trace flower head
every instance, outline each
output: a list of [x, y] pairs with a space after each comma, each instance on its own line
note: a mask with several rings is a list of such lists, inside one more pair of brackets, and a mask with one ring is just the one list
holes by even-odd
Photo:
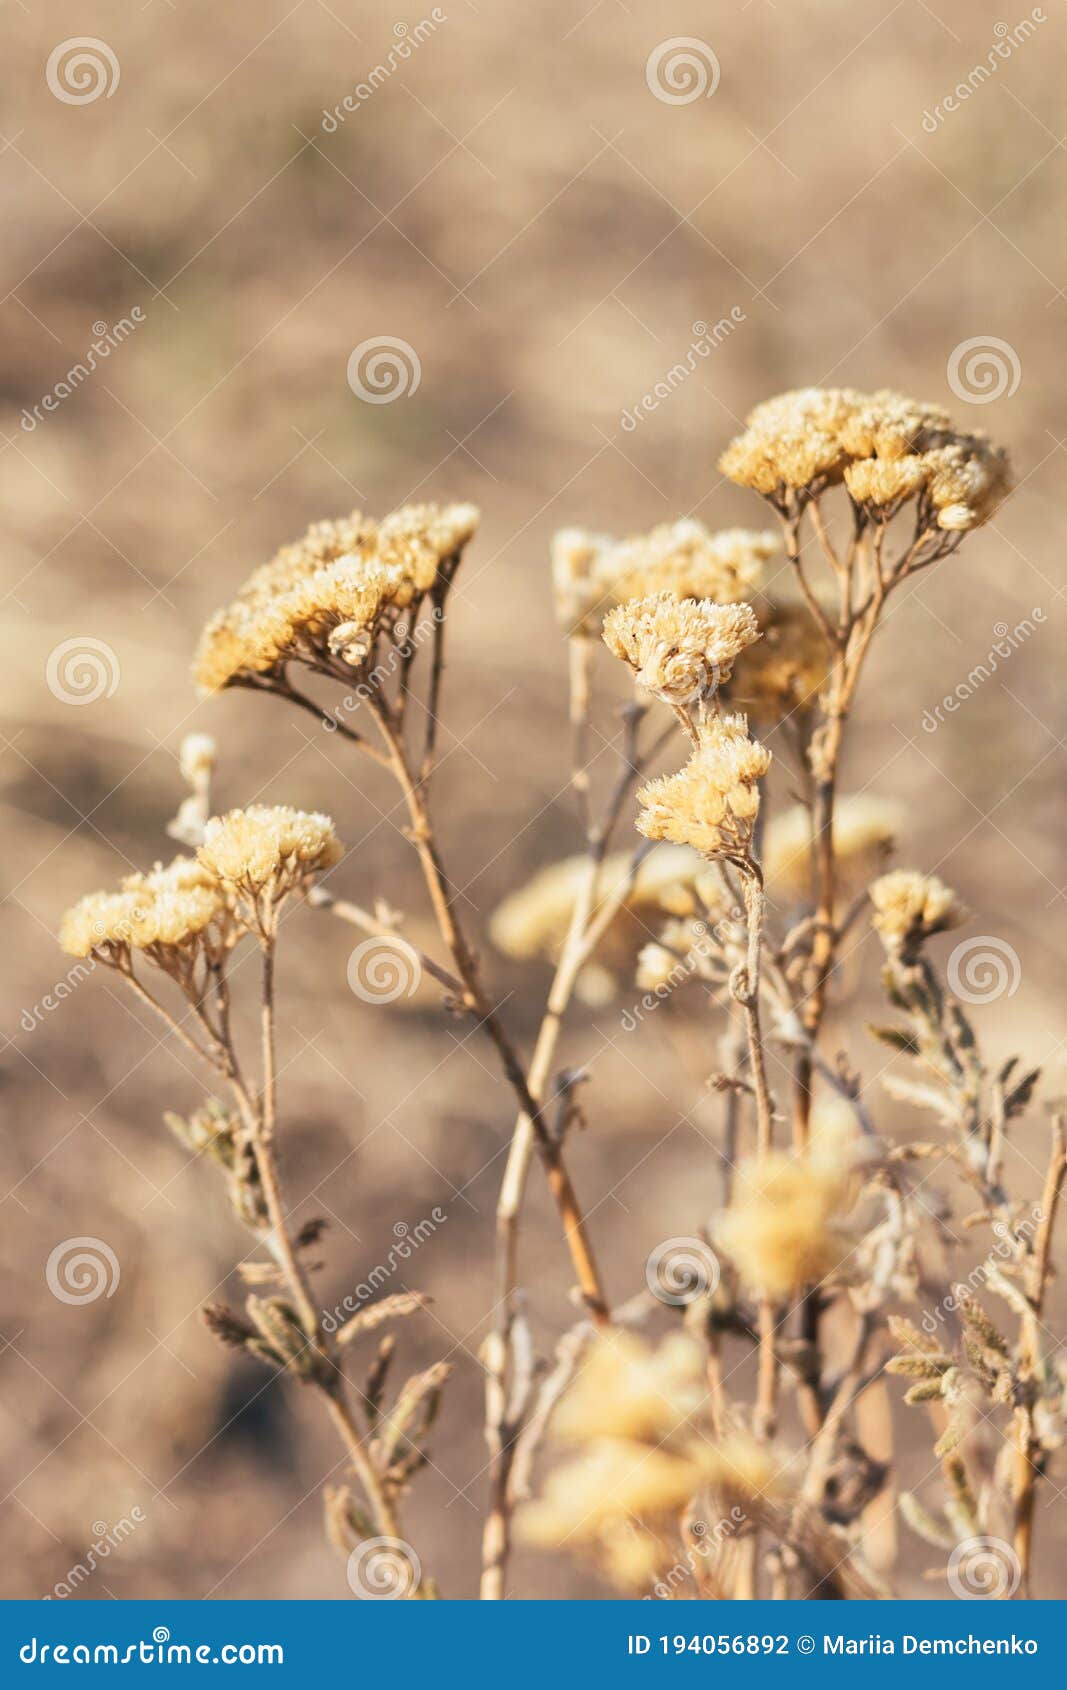
[[705, 599], [720, 604], [737, 603], [751, 596], [759, 584], [764, 564], [779, 548], [774, 534], [738, 529], [712, 533], [699, 521], [688, 518], [654, 528], [648, 535], [627, 540], [601, 552], [596, 562], [596, 574], [611, 597], [618, 603], [667, 591], [679, 598]]
[[654, 1349], [630, 1333], [615, 1330], [596, 1339], [575, 1381], [562, 1398], [550, 1425], [550, 1437], [576, 1445], [575, 1457], [548, 1475], [542, 1496], [519, 1515], [519, 1530], [527, 1540], [553, 1547], [566, 1546], [594, 1557], [620, 1585], [629, 1589], [647, 1581], [674, 1558], [678, 1516], [698, 1491], [709, 1487], [723, 1499], [767, 1505], [788, 1494], [775, 1453], [739, 1429], [712, 1440], [702, 1412], [706, 1391], [699, 1347], [689, 1338], [677, 1333]]
[[[499, 951], [520, 961], [540, 956], [555, 960], [567, 935], [573, 912], [590, 867], [587, 854], [578, 854], [549, 865], [502, 902], [494, 912], [490, 922], [490, 936]], [[618, 921], [611, 931], [623, 944], [623, 935], [615, 933], [627, 911], [633, 916], [643, 937], [649, 917], [665, 914], [689, 915], [699, 908], [693, 888], [702, 868], [700, 859], [684, 847], [665, 845], [647, 854], [631, 879], [631, 853], [615, 853], [605, 859], [598, 880], [598, 906], [627, 886]]]
[[298, 811], [287, 806], [256, 806], [231, 811], [208, 821], [198, 856], [200, 863], [226, 887], [238, 893], [274, 902], [308, 883], [315, 874], [335, 865], [344, 853], [330, 818], [320, 813]]
[[276, 678], [289, 661], [322, 667], [337, 659], [356, 671], [370, 657], [379, 634], [433, 589], [442, 571], [456, 560], [477, 526], [478, 511], [471, 505], [419, 505], [401, 508], [377, 524], [355, 512], [346, 520], [315, 524], [301, 542], [283, 548], [270, 562], [255, 570], [231, 604], [211, 618], [200, 641], [193, 672], [201, 689], [208, 693], [250, 677]]
[[913, 870], [899, 870], [885, 874], [871, 884], [868, 890], [874, 909], [872, 923], [889, 954], [912, 954], [932, 935], [961, 925], [966, 919], [967, 913], [952, 890], [936, 877], [923, 875]]
[[639, 684], [665, 702], [683, 705], [705, 698], [730, 676], [733, 660], [760, 636], [754, 611], [746, 604], [716, 605], [707, 600], [680, 600], [668, 591], [619, 604], [605, 619], [603, 637], [610, 650], [631, 667]]
[[790, 494], [816, 495], [826, 486], [844, 482], [854, 502], [881, 521], [907, 499], [919, 499], [921, 527], [955, 531], [976, 527], [987, 520], [1010, 490], [1011, 476], [1006, 456], [982, 434], [958, 432], [944, 409], [884, 389], [869, 395], [848, 389], [806, 389], [785, 393], [757, 407], [748, 418], [745, 432], [731, 443], [720, 461], [720, 469], [735, 482], [752, 488], [780, 505]]
[[758, 783], [770, 767], [771, 753], [749, 735], [744, 715], [715, 716], [697, 727], [698, 743], [688, 763], [679, 773], [648, 782], [637, 794], [642, 809], [636, 826], [648, 838], [687, 844], [708, 857], [747, 855], [750, 849], [754, 822], [761, 802]]
[[820, 1154], [815, 1147], [804, 1157], [773, 1152], [740, 1164], [731, 1205], [716, 1229], [716, 1240], [731, 1258], [743, 1283], [752, 1290], [774, 1297], [785, 1297], [808, 1284], [817, 1283], [838, 1271], [852, 1244], [838, 1219], [851, 1203], [852, 1181], [847, 1157], [835, 1146], [836, 1153]]
[[97, 892], [82, 898], [63, 918], [59, 934], [61, 946], [70, 954], [117, 965], [125, 961], [131, 950], [148, 951], [156, 961], [164, 960], [164, 954], [193, 949], [208, 938], [208, 929], [216, 923], [214, 936], [219, 943], [225, 942], [228, 914], [227, 901], [220, 883], [192, 857], [179, 857], [166, 867], [158, 864], [150, 873], [126, 876], [118, 893]]

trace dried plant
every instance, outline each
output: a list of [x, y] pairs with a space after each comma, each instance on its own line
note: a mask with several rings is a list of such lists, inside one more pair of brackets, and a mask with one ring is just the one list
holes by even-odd
[[[778, 518], [792, 593], [764, 589], [775, 536], [680, 521], [625, 540], [569, 528], [552, 543], [552, 588], [568, 655], [571, 786], [585, 850], [547, 867], [497, 909], [489, 934], [511, 958], [554, 965], [539, 1030], [527, 1059], [497, 1009], [446, 867], [432, 814], [451, 584], [479, 519], [471, 505], [407, 507], [377, 523], [359, 514], [318, 525], [261, 567], [205, 630], [194, 668], [201, 689], [263, 691], [313, 716], [396, 779], [442, 950], [414, 949], [387, 904], [368, 912], [322, 884], [344, 855], [327, 817], [259, 806], [211, 817], [212, 744], [199, 735], [182, 753], [190, 793], [169, 831], [197, 852], [80, 903], [64, 921], [63, 944], [111, 966], [223, 1082], [227, 1095], [169, 1123], [185, 1144], [221, 1169], [233, 1209], [270, 1258], [245, 1264], [248, 1309], [206, 1311], [215, 1336], [315, 1388], [344, 1439], [357, 1485], [327, 1492], [327, 1530], [350, 1564], [379, 1539], [400, 1540], [399, 1502], [425, 1457], [447, 1369], [433, 1366], [385, 1397], [395, 1338], [381, 1336], [353, 1408], [345, 1362], [361, 1339], [424, 1306], [417, 1293], [392, 1294], [328, 1333], [308, 1287], [317, 1222], [293, 1230], [280, 1187], [273, 1023], [276, 951], [286, 906], [295, 898], [414, 952], [451, 1013], [468, 1016], [493, 1048], [516, 1107], [497, 1209], [497, 1268], [483, 1349], [488, 1476], [481, 1595], [507, 1595], [513, 1537], [585, 1555], [624, 1592], [721, 1598], [886, 1595], [892, 1557], [873, 1540], [898, 1483], [885, 1427], [887, 1376], [933, 1421], [934, 1461], [948, 1488], [940, 1506], [901, 1496], [904, 1520], [949, 1557], [949, 1580], [991, 1582], [973, 1547], [1010, 1538], [1003, 1594], [1032, 1589], [1035, 1503], [1062, 1431], [1063, 1374], [1044, 1323], [1065, 1149], [1058, 1119], [1037, 1207], [1010, 1189], [1003, 1170], [1007, 1131], [1029, 1111], [1038, 1076], [1013, 1061], [988, 1069], [963, 1006], [941, 984], [928, 944], [966, 916], [940, 880], [886, 867], [906, 817], [878, 794], [840, 792], [842, 756], [865, 662], [892, 593], [918, 572], [951, 555], [1010, 490], [1005, 455], [939, 409], [888, 392], [805, 390], [761, 404], [720, 461], [725, 475], [763, 496]], [[679, 1271], [654, 1253], [619, 1303], [608, 1297], [567, 1162], [569, 1132], [596, 1110], [583, 1068], [558, 1061], [571, 1003], [604, 1001], [629, 969], [657, 1004], [700, 994], [685, 1037], [722, 1108], [721, 1189], [713, 1214], [678, 1196], [679, 1229], [701, 1227]], [[929, 1140], [897, 1140], [877, 1127], [869, 1083], [836, 1045], [835, 994], [847, 996], [846, 949], [866, 910], [885, 954], [884, 985], [898, 1019], [873, 1031], [894, 1054], [888, 1098], [934, 1117]], [[542, 1361], [521, 1293], [520, 1220], [533, 1161], [543, 1167], [573, 1271], [581, 1314]], [[259, 1073], [233, 1037], [229, 1004], [238, 946], [261, 964]], [[633, 687], [619, 714], [617, 772], [598, 792], [589, 747], [603, 673]], [[976, 1227], [990, 1228], [990, 1254], [963, 1289], [952, 1291], [946, 1257]], [[978, 1209], [958, 1222], [922, 1188], [943, 1167], [975, 1192]], [[637, 1332], [665, 1303], [682, 1326], [656, 1342]], [[791, 801], [773, 815], [772, 738]], [[537, 1480], [542, 1451], [560, 1441], [573, 1453]], [[638, 838], [630, 851], [615, 842], [633, 797]], [[177, 1014], [145, 982], [153, 970], [178, 996]], [[299, 671], [336, 691], [320, 705]], [[432, 1581], [413, 1579], [403, 1595], [437, 1594]]]

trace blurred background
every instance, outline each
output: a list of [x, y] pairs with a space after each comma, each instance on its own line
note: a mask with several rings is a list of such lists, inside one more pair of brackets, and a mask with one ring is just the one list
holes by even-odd
[[[247, 1247], [208, 1168], [193, 1163], [161, 1125], [162, 1110], [195, 1108], [204, 1088], [187, 1059], [101, 972], [55, 997], [69, 966], [53, 939], [61, 911], [81, 893], [169, 854], [182, 735], [207, 730], [220, 740], [219, 807], [261, 798], [330, 810], [350, 850], [330, 886], [364, 903], [385, 897], [430, 938], [393, 789], [349, 749], [268, 699], [196, 699], [188, 666], [200, 625], [255, 565], [317, 518], [429, 497], [476, 500], [485, 515], [453, 599], [438, 822], [495, 997], [527, 1050], [550, 973], [493, 956], [487, 918], [508, 890], [580, 844], [567, 783], [566, 654], [552, 614], [546, 560], [552, 530], [574, 522], [621, 535], [688, 514], [715, 526], [770, 526], [761, 504], [717, 475], [715, 457], [759, 398], [802, 384], [890, 385], [952, 407], [962, 427], [986, 427], [1011, 449], [1020, 488], [993, 523], [897, 601], [874, 652], [844, 785], [902, 801], [908, 819], [898, 861], [940, 873], [1022, 965], [1018, 990], [974, 1014], [993, 1056], [1021, 1050], [1063, 1089], [1064, 755], [1061, 696], [1063, 416], [1057, 396], [1067, 302], [1062, 9], [1009, 15], [989, 0], [832, 0], [660, 6], [452, 3], [425, 14], [346, 0], [127, 5], [10, 7], [0, 185], [3, 207], [4, 815], [3, 1300], [4, 1596], [57, 1591], [103, 1529], [143, 1517], [76, 1593], [94, 1597], [348, 1597], [343, 1567], [322, 1539], [320, 1491], [341, 1465], [313, 1404], [215, 1346], [197, 1315], [206, 1299], [242, 1295], [230, 1272]], [[436, 1207], [448, 1217], [389, 1281], [431, 1293], [434, 1307], [399, 1333], [412, 1366], [447, 1355], [455, 1376], [406, 1524], [448, 1596], [474, 1595], [485, 1473], [478, 1350], [492, 1296], [493, 1207], [513, 1108], [487, 1051], [427, 995], [391, 1010], [359, 1002], [345, 984], [353, 934], [309, 909], [288, 922], [280, 980], [285, 1174], [299, 1217], [328, 1219], [317, 1286], [330, 1308]], [[574, 1012], [561, 1058], [594, 1065], [571, 1161], [615, 1297], [633, 1294], [655, 1243], [699, 1230], [715, 1201], [714, 1110], [675, 1036], [700, 1003], [622, 1035], [617, 1002]], [[540, 1348], [568, 1324], [568, 1270], [535, 1168], [522, 1268]], [[74, 1306], [49, 1293], [45, 1265], [57, 1245], [82, 1236], [105, 1242], [121, 1269], [112, 1295]], [[514, 1563], [515, 1595], [605, 1594], [590, 1574], [528, 1551]], [[953, 714], [932, 712], [1024, 617], [1033, 629]], [[354, 349], [400, 341], [398, 392], [368, 387]], [[663, 43], [693, 37], [705, 90], [663, 80]], [[1029, 1190], [1043, 1155], [1038, 1115], [1008, 1169]], [[840, 1042], [870, 1072], [882, 1066], [859, 1011]], [[877, 955], [866, 940], [853, 987], [876, 1015]], [[603, 709], [594, 777], [610, 778], [612, 715]], [[654, 409], [641, 403], [687, 357], [694, 368]], [[905, 1591], [930, 1558], [909, 1539]], [[961, 345], [993, 346], [977, 375]], [[1038, 1595], [1064, 1594], [1047, 1559]], [[874, 1089], [879, 1124], [892, 1131], [893, 1106]], [[597, 686], [621, 697], [604, 655]]]

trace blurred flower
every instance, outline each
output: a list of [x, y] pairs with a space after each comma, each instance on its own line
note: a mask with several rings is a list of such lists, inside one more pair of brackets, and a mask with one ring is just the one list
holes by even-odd
[[870, 884], [869, 893], [874, 909], [872, 924], [890, 954], [913, 952], [927, 939], [935, 934], [961, 925], [967, 919], [967, 913], [952, 890], [936, 877], [926, 876], [911, 870], [898, 870], [884, 875]]
[[[839, 893], [846, 897], [859, 891], [895, 843], [906, 817], [900, 804], [871, 795], [861, 794], [839, 797], [834, 812], [834, 841]], [[808, 903], [812, 897], [811, 862], [811, 815], [806, 805], [797, 805], [771, 818], [763, 843], [762, 861], [768, 891], [781, 903]]]

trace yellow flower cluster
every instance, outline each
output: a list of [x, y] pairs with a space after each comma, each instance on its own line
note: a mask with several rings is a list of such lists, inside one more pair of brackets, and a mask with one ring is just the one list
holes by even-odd
[[302, 541], [285, 547], [268, 563], [255, 570], [231, 604], [215, 614], [203, 632], [194, 664], [194, 676], [202, 691], [214, 692], [245, 676], [273, 676], [288, 660], [319, 666], [333, 657], [356, 669], [367, 659], [382, 628], [433, 588], [443, 565], [458, 557], [478, 526], [479, 514], [473, 505], [427, 505], [400, 508], [378, 524], [356, 512], [344, 520], [314, 524]]
[[118, 963], [133, 950], [179, 949], [199, 940], [214, 921], [224, 927], [227, 911], [226, 898], [217, 881], [192, 857], [178, 857], [168, 866], [157, 865], [150, 873], [127, 876], [116, 893], [97, 892], [87, 895], [63, 916], [59, 935], [61, 947], [71, 955]]
[[872, 923], [888, 952], [893, 954], [913, 951], [934, 934], [959, 926], [967, 919], [967, 913], [952, 890], [937, 878], [909, 870], [899, 870], [883, 875], [872, 883], [868, 890], [874, 909]]
[[[588, 872], [588, 854], [579, 854], [562, 860], [542, 870], [500, 904], [491, 917], [489, 932], [496, 949], [518, 961], [541, 956], [554, 960], [565, 939], [579, 893]], [[643, 933], [645, 920], [660, 914], [690, 915], [698, 908], [693, 886], [703, 870], [701, 860], [685, 847], [667, 845], [655, 849], [641, 862], [621, 908], [639, 920]], [[621, 851], [604, 859], [598, 880], [598, 906], [616, 893], [630, 875], [631, 853]]]
[[630, 666], [638, 683], [664, 702], [680, 705], [695, 703], [709, 695], [730, 677], [733, 661], [745, 648], [759, 639], [759, 627], [753, 610], [746, 604], [717, 605], [707, 600], [680, 599], [665, 591], [623, 603], [607, 614], [602, 635], [610, 651]]
[[929, 516], [924, 525], [951, 531], [972, 529], [988, 519], [1012, 487], [1007, 456], [982, 434], [957, 432], [946, 410], [884, 389], [868, 395], [850, 389], [811, 389], [788, 392], [760, 405], [749, 415], [745, 432], [729, 445], [718, 466], [729, 478], [778, 502], [789, 492], [812, 491], [843, 482], [854, 500], [871, 512], [890, 512], [907, 498], [919, 497]]
[[608, 536], [578, 529], [564, 529], [554, 536], [551, 553], [553, 583], [558, 619], [567, 632], [594, 632], [606, 606], [667, 591], [679, 599], [706, 599], [718, 604], [736, 604], [751, 596], [758, 586], [765, 563], [779, 547], [775, 535], [738, 529], [712, 533], [696, 519], [684, 519], [655, 527], [648, 535], [617, 541]]
[[249, 806], [209, 820], [198, 855], [200, 863], [226, 887], [255, 897], [265, 893], [275, 901], [306, 882], [312, 875], [335, 865], [344, 854], [330, 818], [320, 813], [299, 811], [286, 806]]
[[117, 892], [95, 892], [84, 897], [63, 916], [58, 939], [67, 954], [125, 967], [133, 950], [146, 953], [151, 961], [166, 967], [203, 953], [218, 955], [246, 931], [240, 911], [235, 908], [235, 894], [265, 895], [274, 902], [306, 884], [312, 875], [338, 862], [343, 852], [328, 817], [289, 809], [255, 806], [207, 821], [204, 843], [196, 857], [181, 856], [148, 872], [126, 876]]
[[748, 855], [760, 800], [758, 783], [770, 767], [771, 753], [750, 735], [744, 715], [716, 716], [697, 726], [698, 743], [687, 765], [678, 773], [648, 782], [636, 795], [642, 807], [637, 823], [639, 831], [649, 838], [689, 845], [706, 857]]
[[548, 1475], [542, 1496], [519, 1514], [519, 1529], [526, 1540], [550, 1547], [564, 1546], [593, 1556], [624, 1589], [640, 1588], [674, 1557], [678, 1517], [697, 1492], [707, 1486], [724, 1498], [764, 1500], [782, 1491], [772, 1451], [739, 1431], [713, 1442], [703, 1428], [699, 1409], [705, 1396], [700, 1349], [690, 1338], [675, 1334], [654, 1351], [634, 1335], [616, 1330], [597, 1338], [575, 1383], [561, 1400], [551, 1426], [552, 1437], [577, 1445], [577, 1456]]
[[840, 1217], [851, 1205], [854, 1184], [846, 1149], [836, 1132], [821, 1145], [816, 1137], [805, 1157], [772, 1152], [739, 1165], [732, 1202], [716, 1228], [716, 1240], [732, 1261], [741, 1279], [751, 1291], [781, 1299], [808, 1285], [817, 1284], [838, 1272], [853, 1243], [840, 1224]]

